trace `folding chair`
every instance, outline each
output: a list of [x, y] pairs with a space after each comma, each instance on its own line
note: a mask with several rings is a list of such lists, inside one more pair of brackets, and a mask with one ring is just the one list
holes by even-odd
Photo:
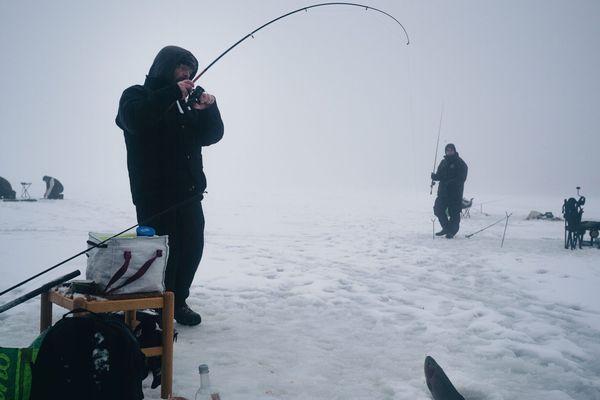
[[470, 209], [473, 203], [474, 197], [469, 200], [468, 200], [464, 198], [462, 199], [461, 210], [461, 214], [462, 218], [470, 218]]

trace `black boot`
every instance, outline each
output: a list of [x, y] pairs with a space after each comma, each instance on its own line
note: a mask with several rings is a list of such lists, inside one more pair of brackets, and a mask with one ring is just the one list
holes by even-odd
[[442, 230], [434, 234], [437, 236], [443, 236], [447, 234], [447, 231], [444, 229], [442, 229]]
[[455, 234], [451, 233], [447, 233], [445, 237], [448, 239], [450, 239], [454, 238]]
[[201, 323], [201, 316], [197, 313], [188, 307], [186, 303], [183, 305], [175, 308], [174, 315], [175, 319], [178, 323], [182, 325], [193, 326], [197, 325]]

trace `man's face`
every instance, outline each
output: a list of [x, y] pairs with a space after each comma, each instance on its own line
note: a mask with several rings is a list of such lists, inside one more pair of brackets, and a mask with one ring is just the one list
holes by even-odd
[[179, 64], [176, 68], [174, 74], [174, 78], [175, 82], [179, 82], [179, 81], [191, 79], [192, 69], [190, 66], [183, 64]]
[[455, 154], [455, 150], [450, 147], [445, 150], [446, 157], [447, 156], [453, 156]]

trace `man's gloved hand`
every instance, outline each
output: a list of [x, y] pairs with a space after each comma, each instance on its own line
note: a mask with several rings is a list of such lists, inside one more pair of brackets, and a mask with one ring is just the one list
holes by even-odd
[[176, 83], [179, 87], [181, 91], [182, 96], [181, 99], [187, 97], [194, 87], [194, 83], [190, 80], [189, 79], [187, 80], [183, 80]]
[[431, 175], [431, 180], [438, 180], [437, 177], [436, 173], [432, 172]]
[[215, 100], [216, 100], [214, 96], [205, 92], [200, 96], [199, 100], [192, 105], [193, 108], [198, 110], [202, 110], [207, 108], [214, 104]]

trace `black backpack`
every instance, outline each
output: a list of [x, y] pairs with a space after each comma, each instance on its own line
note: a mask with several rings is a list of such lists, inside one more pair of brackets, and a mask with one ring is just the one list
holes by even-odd
[[66, 318], [69, 313], [47, 331], [32, 369], [32, 377], [31, 400], [50, 400], [54, 399], [69, 400], [136, 400], [143, 399], [142, 384], [145, 358], [136, 339], [127, 325], [107, 315], [90, 313], [83, 316]]

